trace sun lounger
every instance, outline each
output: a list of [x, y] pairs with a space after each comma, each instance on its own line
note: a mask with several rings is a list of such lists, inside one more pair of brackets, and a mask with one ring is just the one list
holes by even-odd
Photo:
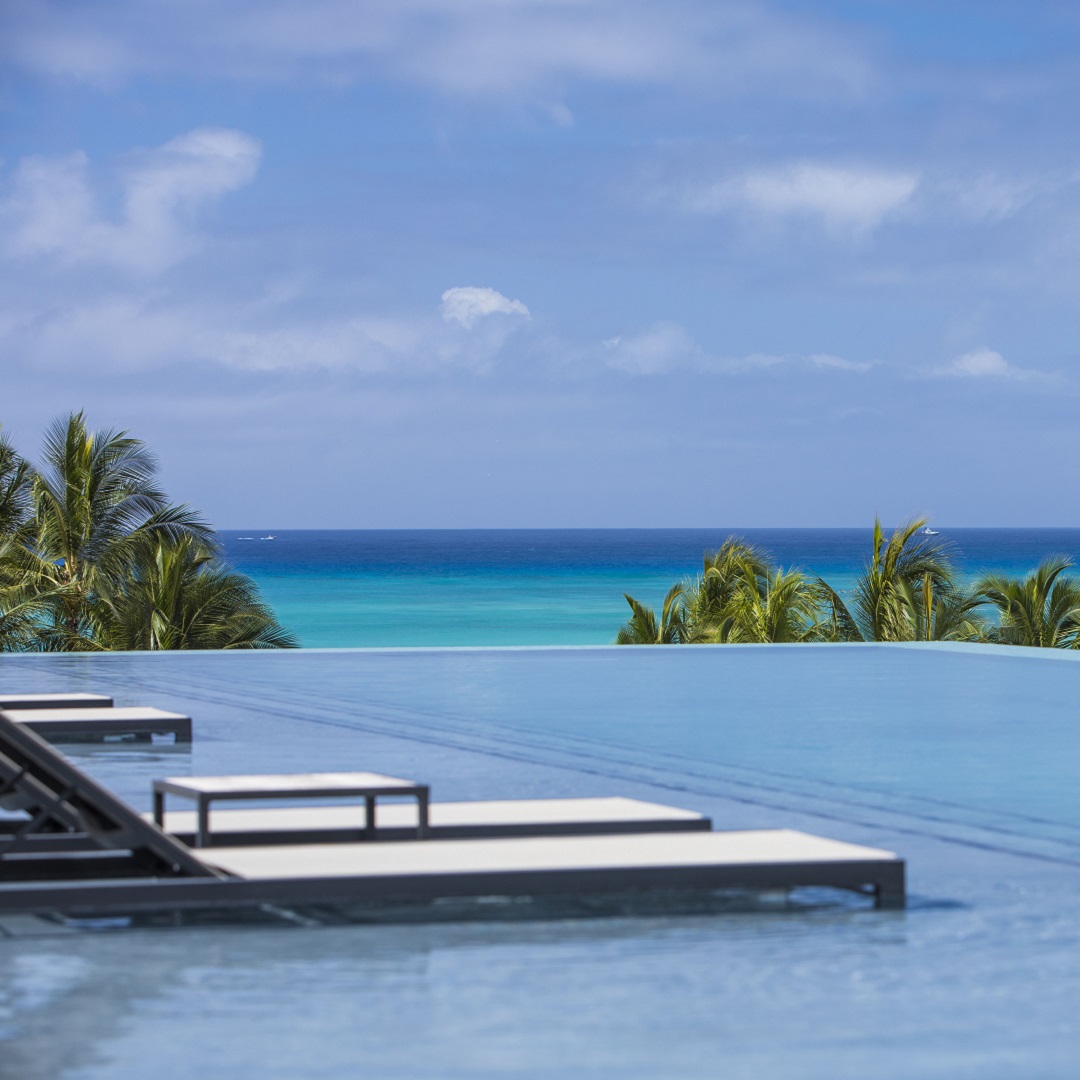
[[[334, 917], [371, 906], [406, 909], [433, 905], [429, 917], [438, 918], [440, 903], [463, 901], [507, 900], [552, 898], [605, 905], [620, 896], [651, 896], [678, 909], [686, 895], [728, 890], [786, 890], [806, 886], [824, 886], [870, 894], [879, 908], [904, 906], [904, 862], [888, 851], [830, 840], [791, 830], [757, 830], [744, 832], [415, 842], [407, 843], [267, 846], [211, 849], [204, 857], [222, 877], [82, 881], [78, 883], [39, 881], [0, 885], [0, 913], [64, 913], [75, 918], [209, 910], [220, 912], [265, 907]], [[483, 902], [472, 915], [483, 917]]]
[[192, 722], [191, 717], [150, 707], [99, 707], [72, 707], [48, 709], [40, 708], [3, 710], [10, 719], [27, 727], [48, 740], [59, 742], [84, 741], [103, 741], [108, 738], [132, 738], [142, 741], [149, 741], [153, 735], [173, 735], [176, 742], [192, 742]]
[[324, 903], [372, 900], [605, 893], [647, 889], [690, 890], [733, 888], [772, 889], [814, 885], [874, 891], [881, 906], [903, 902], [903, 863], [893, 853], [788, 830], [751, 831], [453, 841], [407, 843], [218, 848], [205, 856], [216, 867], [248, 883], [261, 882], [278, 895]]
[[787, 830], [717, 833], [697, 832], [269, 846], [217, 847], [196, 853], [149, 822], [58, 753], [32, 731], [0, 711], [0, 809], [20, 813], [0, 830], [0, 914], [39, 914], [97, 918], [145, 914], [158, 916], [190, 911], [293, 910], [333, 911], [374, 904], [402, 907], [495, 897], [518, 898], [569, 897], [580, 901], [619, 894], [671, 895], [678, 890], [787, 889], [802, 886], [828, 886], [872, 894], [879, 907], [904, 905], [904, 862], [892, 853]]

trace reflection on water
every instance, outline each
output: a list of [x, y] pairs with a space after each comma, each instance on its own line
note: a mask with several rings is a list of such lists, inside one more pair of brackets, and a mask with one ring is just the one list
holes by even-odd
[[[319, 1075], [315, 1063], [329, 1075], [347, 1076], [375, 1053], [390, 1070], [398, 1053], [437, 1068], [441, 1056], [425, 1040], [460, 1028], [456, 1062], [445, 1062], [449, 1074], [487, 1056], [493, 1048], [469, 1041], [484, 1031], [499, 1044], [504, 1065], [516, 1056], [511, 1030], [523, 1022], [538, 1053], [545, 1039], [543, 1024], [561, 1020], [564, 1035], [577, 1042], [585, 1032], [566, 1007], [597, 995], [593, 1020], [602, 1030], [634, 998], [633, 985], [651, 994], [720, 989], [738, 969], [744, 969], [740, 996], [768, 998], [767, 979], [746, 980], [744, 950], [764, 946], [763, 961], [788, 948], [803, 949], [809, 936], [843, 933], [876, 948], [893, 949], [904, 944], [904, 915], [869, 917], [867, 913], [825, 906], [791, 915], [744, 912], [734, 917], [630, 918], [604, 920], [268, 930], [255, 927], [72, 935], [61, 940], [25, 942], [16, 966], [0, 974], [0, 1010], [6, 1021], [5, 1061], [13, 1076], [145, 1076], [146, 1062], [162, 1055], [161, 1076], [260, 1075], [252, 1064], [249, 1072], [214, 1072], [238, 1052], [235, 1041], [258, 1038], [257, 1060], [273, 1075]], [[531, 1019], [518, 1012], [529, 1003], [536, 1013]], [[179, 1026], [198, 1034], [190, 1042]], [[703, 953], [688, 964], [686, 953]], [[294, 1045], [301, 1033], [310, 1042]]]

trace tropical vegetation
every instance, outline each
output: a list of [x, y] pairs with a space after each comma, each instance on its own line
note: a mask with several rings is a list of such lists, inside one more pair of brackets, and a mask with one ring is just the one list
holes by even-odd
[[120, 649], [246, 649], [295, 647], [296, 640], [279, 624], [252, 581], [223, 564], [213, 529], [191, 507], [171, 503], [157, 484], [155, 458], [144, 443], [122, 431], [89, 431], [82, 412], [58, 420], [46, 432], [40, 468], [23, 459], [0, 431], [0, 649], [11, 651], [94, 651]]
[[966, 584], [957, 567], [952, 546], [928, 528], [927, 518], [914, 518], [887, 536], [875, 520], [869, 557], [851, 589], [843, 593], [821, 578], [774, 565], [766, 553], [732, 536], [717, 551], [705, 556], [701, 573], [672, 587], [664, 601], [661, 617], [629, 594], [624, 594], [633, 614], [615, 637], [618, 644], [716, 644], [758, 642], [885, 642], [952, 641], [1080, 649], [1080, 585], [1066, 574], [1072, 562], [1065, 556], [1050, 556], [1023, 580], [993, 574]]

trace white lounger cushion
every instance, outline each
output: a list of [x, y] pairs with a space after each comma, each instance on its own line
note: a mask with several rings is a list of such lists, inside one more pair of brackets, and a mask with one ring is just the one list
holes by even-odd
[[365, 844], [329, 844], [211, 849], [203, 861], [244, 879], [276, 879], [434, 875], [503, 874], [521, 872], [602, 869], [609, 870], [684, 867], [895, 861], [897, 857], [891, 852], [823, 838], [792, 830], [758, 830], [721, 833], [708, 832], [541, 838], [464, 840]]

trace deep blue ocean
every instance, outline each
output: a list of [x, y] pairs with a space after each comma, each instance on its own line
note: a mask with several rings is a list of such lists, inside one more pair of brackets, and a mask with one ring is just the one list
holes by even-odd
[[[304, 647], [579, 645], [610, 643], [629, 614], [624, 592], [656, 608], [671, 584], [700, 572], [703, 553], [715, 550], [733, 533], [766, 550], [779, 564], [819, 574], [839, 590], [847, 590], [870, 554], [871, 529], [582, 529], [578, 530], [360, 530], [275, 532], [254, 530], [221, 534], [228, 560], [254, 579], [282, 622], [296, 634]], [[1062, 553], [1080, 561], [1080, 529], [941, 529], [940, 538], [950, 543], [959, 569], [970, 578], [989, 572], [1026, 575], [1047, 555]]]

